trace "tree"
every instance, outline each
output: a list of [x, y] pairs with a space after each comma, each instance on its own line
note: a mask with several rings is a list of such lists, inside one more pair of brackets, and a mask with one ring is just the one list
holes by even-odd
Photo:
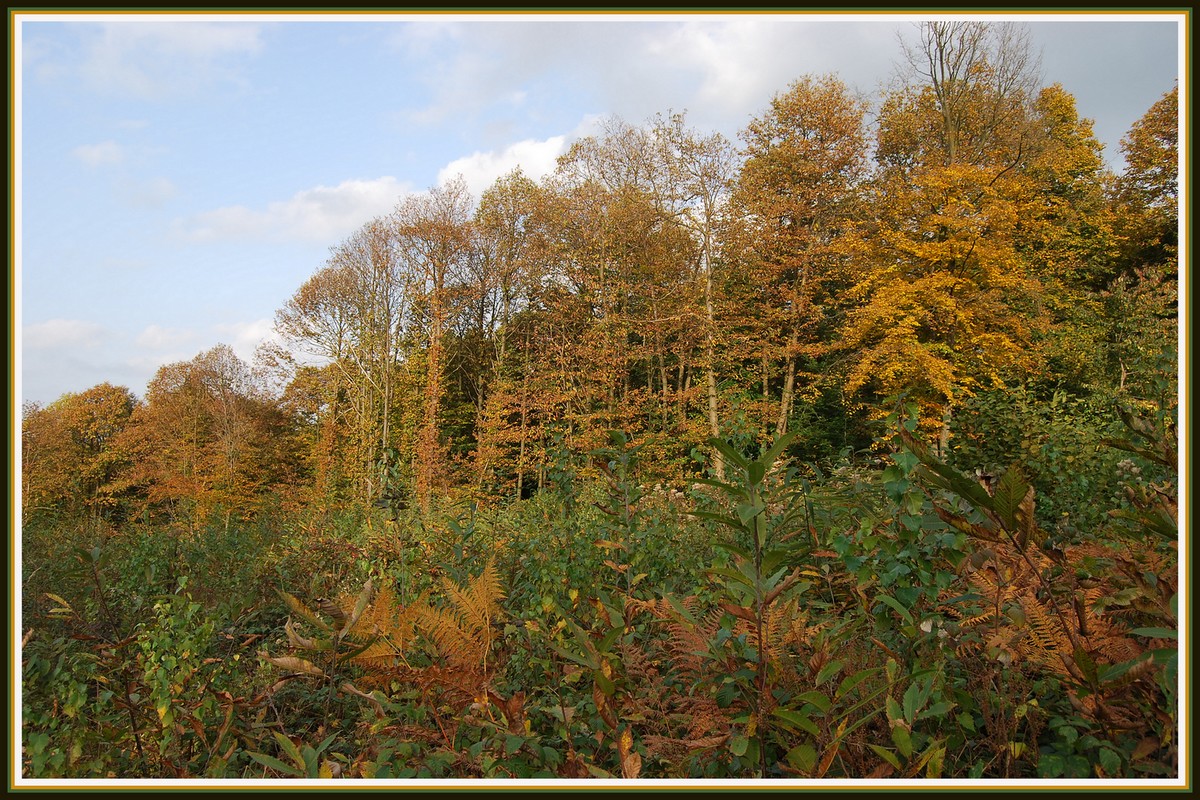
[[[918, 146], [940, 157], [944, 163], [994, 161], [998, 153], [1011, 148], [1014, 137], [1019, 140], [1024, 131], [1023, 105], [1036, 91], [1041, 61], [1031, 50], [1027, 28], [1013, 23], [991, 23], [975, 21], [934, 21], [919, 24], [919, 43], [914, 47], [901, 41], [912, 77], [938, 113], [929, 120], [936, 135], [920, 137], [926, 141]], [[913, 151], [910, 144], [901, 151]]]
[[997, 386], [1036, 367], [1036, 354], [1027, 347], [1035, 330], [1046, 323], [1037, 299], [1042, 286], [1018, 244], [1021, 221], [1037, 208], [1038, 189], [1026, 171], [1033, 155], [1037, 121], [1027, 89], [1034, 79], [1026, 43], [1014, 28], [976, 23], [924, 23], [918, 57], [912, 57], [914, 82], [890, 94], [881, 111], [872, 207], [876, 213], [863, 241], [866, 264], [848, 298], [860, 305], [847, 316], [840, 342], [849, 364], [845, 382], [847, 391], [878, 400], [908, 390], [921, 405], [926, 428], [940, 428], [944, 448], [953, 406], [980, 389]]
[[[670, 176], [670, 214], [688, 233], [693, 242], [689, 252], [694, 253], [692, 304], [700, 306], [696, 310], [703, 321], [701, 367], [704, 371], [707, 424], [710, 437], [720, 436], [721, 399], [718, 389], [718, 349], [722, 339], [718, 322], [718, 265], [722, 260], [722, 246], [729, 223], [728, 205], [738, 163], [732, 144], [720, 134], [703, 135], [686, 127], [683, 114], [655, 118], [654, 138]], [[724, 457], [714, 449], [712, 464], [718, 478], [724, 475]], [[688, 337], [681, 337], [683, 347], [694, 350], [699, 343]], [[686, 355], [680, 354], [680, 368], [685, 368]]]
[[131, 479], [144, 488], [149, 504], [166, 509], [172, 518], [185, 520], [192, 529], [217, 514], [228, 528], [233, 516], [248, 516], [261, 493], [277, 481], [288, 479], [293, 460], [285, 445], [283, 418], [277, 407], [262, 395], [248, 366], [226, 345], [219, 345], [189, 361], [163, 365], [148, 385], [145, 403], [137, 408], [122, 440], [134, 455]]
[[93, 522], [116, 515], [120, 501], [129, 488], [123, 479], [131, 458], [121, 441], [121, 436], [137, 406], [137, 400], [127, 388], [103, 383], [79, 393], [67, 393], [45, 408], [30, 403], [22, 411], [22, 517], [25, 522], [44, 512], [59, 511], [74, 516], [84, 515]]
[[443, 185], [433, 188], [426, 194], [409, 197], [402, 201], [391, 218], [396, 240], [396, 256], [409, 281], [424, 347], [425, 381], [422, 400], [423, 408], [414, 451], [416, 495], [422, 509], [428, 511], [434, 490], [441, 488], [446, 478], [446, 457], [440, 419], [445, 388], [444, 373], [446, 366], [445, 342], [458, 304], [462, 304], [465, 279], [474, 255], [471, 228], [472, 199], [461, 176]]
[[366, 224], [333, 249], [327, 263], [276, 313], [276, 330], [293, 346], [332, 365], [322, 405], [327, 414], [337, 416], [344, 404], [352, 417], [349, 425], [321, 427], [326, 436], [339, 429], [342, 439], [322, 445], [325, 450], [336, 449], [345, 461], [340, 470], [355, 488], [354, 497], [367, 504], [380, 497], [384, 482], [383, 454], [397, 443], [392, 428], [392, 410], [396, 397], [397, 368], [408, 327], [412, 324], [410, 276], [400, 261], [395, 225], [389, 218], [377, 218]]
[[1120, 244], [1107, 285], [1100, 290], [1107, 310], [1109, 353], [1119, 372], [1121, 390], [1131, 374], [1140, 381], [1152, 378], [1161, 349], [1172, 347], [1178, 338], [1178, 163], [1178, 86], [1163, 95], [1131, 128], [1121, 144], [1127, 167], [1114, 184], [1112, 198], [1115, 234]]
[[[482, 263], [480, 285], [493, 295], [489, 332], [494, 356], [487, 369], [487, 390], [481, 401], [476, 425], [477, 445], [475, 456], [477, 481], [480, 488], [500, 489], [494, 483], [504, 471], [502, 481], [513, 480], [516, 496], [520, 497], [525, 488], [525, 476], [530, 466], [527, 454], [530, 441], [529, 421], [531, 365], [526, 357], [529, 350], [528, 329], [516, 324], [518, 316], [530, 306], [539, 278], [538, 263], [534, 256], [534, 228], [540, 195], [539, 187], [518, 169], [499, 179], [483, 193], [474, 218], [479, 258]], [[523, 331], [524, 342], [513, 339]]]
[[[739, 306], [758, 310], [746, 338], [762, 348], [763, 367], [781, 371], [779, 404], [775, 419], [776, 436], [786, 433], [795, 398], [798, 367], [802, 363], [814, 363], [825, 354], [830, 339], [836, 293], [846, 282], [846, 269], [856, 247], [847, 234], [855, 228], [859, 207], [859, 193], [867, 168], [864, 120], [866, 105], [833, 76], [801, 78], [772, 100], [769, 110], [753, 120], [743, 133], [745, 158], [732, 201], [739, 212], [745, 251], [741, 258], [748, 277], [739, 287], [758, 295], [759, 303]], [[764, 401], [774, 376], [764, 372]]]

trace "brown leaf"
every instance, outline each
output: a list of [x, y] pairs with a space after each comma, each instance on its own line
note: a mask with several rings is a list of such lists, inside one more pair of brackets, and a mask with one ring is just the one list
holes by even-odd
[[1156, 737], [1145, 737], [1139, 741], [1130, 757], [1130, 761], [1136, 761], [1146, 757], [1158, 749], [1160, 743]]
[[347, 681], [340, 686], [342, 690], [361, 698], [369, 702], [380, 718], [385, 716], [385, 711], [380, 701], [371, 695], [358, 689], [351, 683]]
[[727, 601], [722, 601], [720, 604], [721, 608], [733, 616], [753, 623], [757, 620], [753, 613], [750, 609], [737, 605]]
[[622, 758], [622, 774], [625, 779], [635, 779], [639, 776], [642, 764], [642, 760], [640, 754], [635, 751]]
[[269, 662], [284, 669], [319, 677], [324, 677], [325, 673], [319, 668], [310, 662], [304, 659], [292, 656], [271, 657], [264, 651], [259, 651], [259, 656]]

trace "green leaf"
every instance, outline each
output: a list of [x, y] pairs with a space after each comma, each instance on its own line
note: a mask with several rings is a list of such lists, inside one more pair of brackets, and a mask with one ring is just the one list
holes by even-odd
[[811, 704], [824, 714], [828, 713], [831, 706], [831, 700], [824, 694], [815, 690], [811, 690], [798, 695], [790, 700], [793, 706], [801, 707], [805, 704]]
[[795, 430], [787, 433], [775, 440], [771, 447], [760, 457], [759, 461], [768, 471], [774, 464], [774, 463], [786, 448], [796, 437], [800, 431]]
[[623, 632], [623, 627], [619, 626], [611, 629], [601, 640], [596, 647], [598, 653], [608, 653], [616, 640]]
[[754, 589], [754, 582], [738, 571], [723, 567], [710, 567], [707, 572], [723, 576], [728, 578], [751, 589]]
[[903, 697], [904, 720], [910, 724], [916, 720], [916, 714], [924, 704], [926, 698], [922, 696], [923, 694], [921, 685], [915, 681], [906, 690]]
[[281, 748], [301, 771], [305, 766], [305, 761], [296, 745], [286, 736], [282, 733], [277, 731], [272, 731], [273, 735]]
[[1133, 667], [1145, 660], [1141, 655], [1140, 657], [1114, 665], [1109, 665], [1100, 671], [1099, 678], [1102, 683], [1111, 681], [1116, 679], [1123, 675]]
[[1104, 747], [1099, 750], [1099, 758], [1100, 764], [1108, 777], [1124, 777], [1122, 770], [1122, 760], [1120, 754], [1110, 748]]
[[893, 752], [885, 748], [872, 744], [867, 745], [878, 755], [897, 770], [902, 770], [902, 763]]
[[844, 666], [843, 662], [839, 660], [833, 660], [826, 664], [818, 673], [815, 683], [818, 686], [823, 684], [831, 678], [838, 674]]
[[294, 777], [305, 777], [304, 773], [300, 770], [293, 766], [286, 764], [271, 756], [255, 752], [246, 752], [246, 755], [263, 765], [282, 773], [286, 775], [290, 775]]
[[590, 657], [590, 654], [584, 655], [577, 654], [567, 650], [552, 642], [548, 642], [549, 646], [560, 655], [573, 662], [590, 669], [597, 669], [598, 666], [594, 658]]
[[944, 716], [947, 713], [954, 708], [957, 704], [953, 702], [942, 700], [931, 705], [926, 709], [918, 714], [917, 719], [924, 719]]
[[698, 622], [693, 614], [672, 594], [667, 593], [664, 597], [673, 610], [686, 622], [694, 626], [698, 626]]
[[1076, 664], [1083, 673], [1088, 682], [1094, 686], [1099, 682], [1098, 670], [1095, 662], [1087, 651], [1081, 647], [1076, 647], [1073, 653], [1073, 658]]
[[909, 610], [902, 605], [899, 601], [887, 594], [878, 594], [875, 599], [887, 605], [900, 614], [903, 619], [910, 624], [914, 624], [914, 620]]
[[754, 461], [749, 463], [746, 469], [747, 475], [748, 483], [754, 486], [761, 484], [765, 476], [766, 471], [764, 465], [761, 461]]
[[745, 755], [749, 745], [749, 738], [741, 734], [732, 736], [729, 742], [729, 751], [734, 755], [739, 757]]
[[1130, 633], [1151, 638], [1169, 638], [1174, 639], [1178, 637], [1178, 631], [1161, 627], [1141, 627], [1129, 631]]
[[880, 668], [869, 668], [860, 671], [844, 679], [836, 691], [835, 696], [840, 699], [845, 696], [851, 691], [874, 673], [878, 672]]
[[898, 750], [906, 759], [911, 757], [913, 751], [912, 746], [910, 732], [902, 725], [896, 725], [891, 730], [891, 736], [893, 741], [896, 745]]
[[749, 462], [729, 444], [723, 440], [715, 437], [709, 439], [708, 443], [720, 452], [727, 462], [732, 464], [744, 471], [747, 469]]
[[787, 548], [774, 548], [767, 551], [762, 554], [761, 569], [764, 574], [770, 573], [780, 564], [790, 557], [792, 554]]
[[714, 546], [730, 553], [736, 556], [741, 560], [746, 561], [751, 561], [752, 557], [748, 550], [728, 542], [719, 542], [714, 542]]
[[752, 521], [761, 514], [765, 512], [766, 508], [761, 502], [739, 504], [736, 509], [737, 515], [743, 526], [749, 527]]
[[808, 773], [812, 771], [816, 765], [817, 757], [816, 751], [811, 744], [804, 743], [798, 746], [789, 751], [785, 757], [788, 764], [802, 773]]
[[1018, 516], [1019, 506], [1025, 501], [1030, 488], [1029, 484], [1025, 482], [1016, 469], [1011, 468], [1006, 471], [997, 484], [993, 498], [993, 507], [1007, 529], [1012, 532], [1016, 532], [1020, 527]]
[[819, 736], [819, 730], [814, 722], [805, 714], [792, 710], [784, 708], [775, 708], [771, 714], [783, 721], [784, 726], [792, 730], [803, 730], [815, 736]]
[[504, 746], [504, 751], [506, 756], [510, 756], [517, 752], [525, 742], [524, 737], [513, 735], [506, 735]]
[[593, 674], [594, 680], [605, 696], [610, 697], [614, 697], [616, 688], [615, 684], [610, 678], [606, 677], [600, 669], [596, 669]]
[[932, 779], [940, 779], [943, 768], [945, 753], [945, 747], [940, 745], [935, 748], [931, 745], [924, 755], [926, 777]]
[[887, 715], [890, 721], [895, 722], [903, 721], [904, 717], [903, 711], [899, 703], [893, 697], [887, 696], [885, 703], [885, 707]]

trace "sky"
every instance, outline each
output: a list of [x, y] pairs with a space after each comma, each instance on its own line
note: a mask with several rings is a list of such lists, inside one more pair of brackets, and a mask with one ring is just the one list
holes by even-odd
[[[732, 139], [796, 78], [831, 73], [868, 97], [877, 98], [903, 61], [900, 39], [914, 40], [916, 16], [693, 14], [625, 16], [384, 15], [307, 18], [276, 16], [17, 15], [14, 27], [14, 263], [15, 403], [49, 401], [109, 381], [142, 396], [156, 369], [226, 343], [249, 363], [258, 344], [273, 337], [273, 316], [344, 238], [373, 218], [390, 212], [401, 198], [461, 174], [475, 195], [516, 166], [535, 179], [552, 172], [557, 155], [611, 114], [638, 125], [658, 113], [685, 112], [691, 127]], [[1119, 139], [1181, 77], [1181, 16], [1026, 16], [1046, 85], [1059, 83], [1076, 98], [1079, 115], [1092, 119], [1110, 167], [1120, 169]]]

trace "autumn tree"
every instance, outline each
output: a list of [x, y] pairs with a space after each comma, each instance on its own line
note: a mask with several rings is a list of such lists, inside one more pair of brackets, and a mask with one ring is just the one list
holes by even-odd
[[[670, 199], [669, 208], [671, 216], [691, 237], [691, 269], [693, 286], [690, 301], [684, 304], [684, 314], [691, 308], [702, 322], [702, 326], [692, 326], [693, 336], [680, 336], [680, 370], [688, 370], [689, 351], [700, 350], [698, 367], [704, 374], [705, 411], [708, 436], [721, 436], [721, 415], [726, 412], [718, 386], [720, 381], [719, 351], [724, 349], [725, 339], [718, 315], [722, 296], [721, 287], [725, 245], [731, 220], [729, 201], [739, 164], [738, 156], [730, 142], [720, 134], [703, 134], [688, 127], [682, 113], [656, 117], [654, 124], [654, 139], [669, 176]], [[713, 467], [719, 478], [724, 474], [723, 455], [718, 451], [713, 452]], [[688, 385], [685, 372], [682, 395], [686, 398]]]
[[530, 358], [531, 326], [521, 324], [540, 279], [533, 232], [540, 194], [539, 187], [518, 169], [499, 179], [483, 193], [474, 218], [482, 297], [489, 297], [490, 313], [480, 312], [481, 323], [486, 317], [491, 343], [492, 362], [487, 366], [486, 387], [477, 418], [476, 478], [479, 487], [498, 490], [510, 480], [518, 498], [524, 492], [528, 473], [533, 469], [531, 443], [540, 437], [531, 430], [532, 379], [535, 367]]
[[113, 516], [129, 487], [124, 478], [132, 457], [120, 439], [137, 406], [137, 400], [127, 388], [103, 383], [79, 393], [68, 393], [45, 407], [30, 403], [23, 409], [21, 455], [22, 521], [27, 522], [36, 516], [59, 512], [93, 521]]
[[585, 437], [576, 445], [585, 450], [605, 443], [596, 434], [612, 427], [629, 427], [631, 434], [644, 432], [662, 445], [675, 438], [686, 416], [681, 403], [691, 378], [684, 355], [694, 312], [692, 267], [695, 242], [678, 220], [672, 172], [664, 161], [652, 127], [634, 127], [618, 119], [608, 119], [601, 134], [580, 140], [560, 159], [557, 171], [545, 184], [544, 258], [549, 270], [542, 298], [557, 331], [550, 336], [570, 345], [557, 355], [559, 391], [569, 435], [577, 428]]
[[1042, 366], [1037, 388], [1044, 393], [1057, 389], [1086, 394], [1104, 380], [1100, 310], [1094, 292], [1098, 278], [1109, 270], [1116, 241], [1104, 187], [1110, 176], [1105, 167], [1100, 144], [1093, 131], [1092, 121], [1079, 116], [1074, 98], [1058, 84], [1040, 90], [1033, 104], [1028, 148], [1029, 158], [1023, 169], [1029, 193], [1015, 232], [1017, 251], [1041, 286], [1035, 311], [1044, 311], [1046, 324], [1036, 331], [1032, 344], [1041, 354]]
[[[325, 458], [318, 460], [323, 476], [338, 471], [353, 488], [353, 496], [366, 504], [375, 500], [383, 490], [385, 465], [383, 456], [396, 442], [391, 415], [396, 397], [397, 366], [411, 319], [410, 276], [399, 259], [395, 226], [389, 218], [377, 218], [367, 223], [333, 249], [326, 265], [310, 278], [276, 315], [276, 329], [294, 348], [331, 366], [320, 403], [323, 413], [319, 448], [327, 454], [335, 454], [344, 462], [335, 467]], [[333, 420], [348, 416], [343, 424], [333, 424]], [[335, 492], [337, 483], [326, 483]]]
[[1179, 123], [1178, 86], [1161, 96], [1120, 142], [1126, 168], [1112, 186], [1111, 207], [1119, 246], [1103, 285], [1098, 286], [1106, 309], [1108, 353], [1122, 390], [1131, 376], [1141, 382], [1156, 371], [1156, 356], [1164, 349], [1173, 348], [1178, 338], [1178, 229], [1178, 129]]
[[882, 107], [876, 151], [878, 166], [870, 205], [876, 213], [864, 239], [864, 267], [847, 298], [857, 304], [842, 329], [840, 346], [848, 361], [845, 388], [869, 401], [908, 391], [922, 406], [926, 426], [940, 430], [944, 447], [953, 406], [981, 389], [1003, 385], [1008, 377], [1033, 369], [1035, 354], [1026, 347], [1042, 318], [1036, 302], [1041, 284], [1018, 248], [1017, 231], [1038, 195], [1025, 172], [1031, 158], [1034, 114], [1028, 92], [1034, 60], [1014, 28], [976, 23], [923, 23], [910, 83], [887, 96]]
[[408, 280], [418, 326], [414, 332], [423, 351], [424, 377], [421, 418], [416, 435], [414, 455], [415, 493], [421, 508], [428, 511], [434, 492], [443, 487], [447, 477], [446, 453], [441, 420], [447, 360], [445, 344], [455, 316], [464, 304], [467, 273], [474, 257], [471, 221], [473, 201], [461, 176], [424, 194], [408, 197], [400, 203], [390, 219], [395, 238], [396, 258]]
[[752, 121], [742, 135], [744, 160], [732, 201], [740, 216], [743, 274], [730, 288], [741, 299], [738, 325], [760, 353], [742, 353], [742, 359], [761, 358], [764, 402], [777, 385], [779, 398], [773, 420], [776, 436], [786, 432], [797, 394], [798, 372], [806, 367], [801, 394], [812, 400], [818, 390], [817, 364], [832, 337], [837, 293], [847, 284], [847, 268], [856, 251], [856, 243], [846, 235], [855, 229], [860, 206], [859, 195], [867, 167], [864, 119], [867, 106], [833, 76], [801, 78], [772, 100], [769, 110]]
[[194, 528], [218, 514], [227, 528], [234, 516], [242, 517], [252, 512], [260, 495], [274, 483], [290, 479], [291, 456], [281, 445], [286, 441], [280, 434], [284, 423], [275, 405], [261, 394], [249, 367], [226, 345], [219, 345], [189, 361], [163, 365], [148, 384], [145, 403], [138, 407], [122, 440], [135, 456], [131, 479], [145, 489], [147, 502]]

